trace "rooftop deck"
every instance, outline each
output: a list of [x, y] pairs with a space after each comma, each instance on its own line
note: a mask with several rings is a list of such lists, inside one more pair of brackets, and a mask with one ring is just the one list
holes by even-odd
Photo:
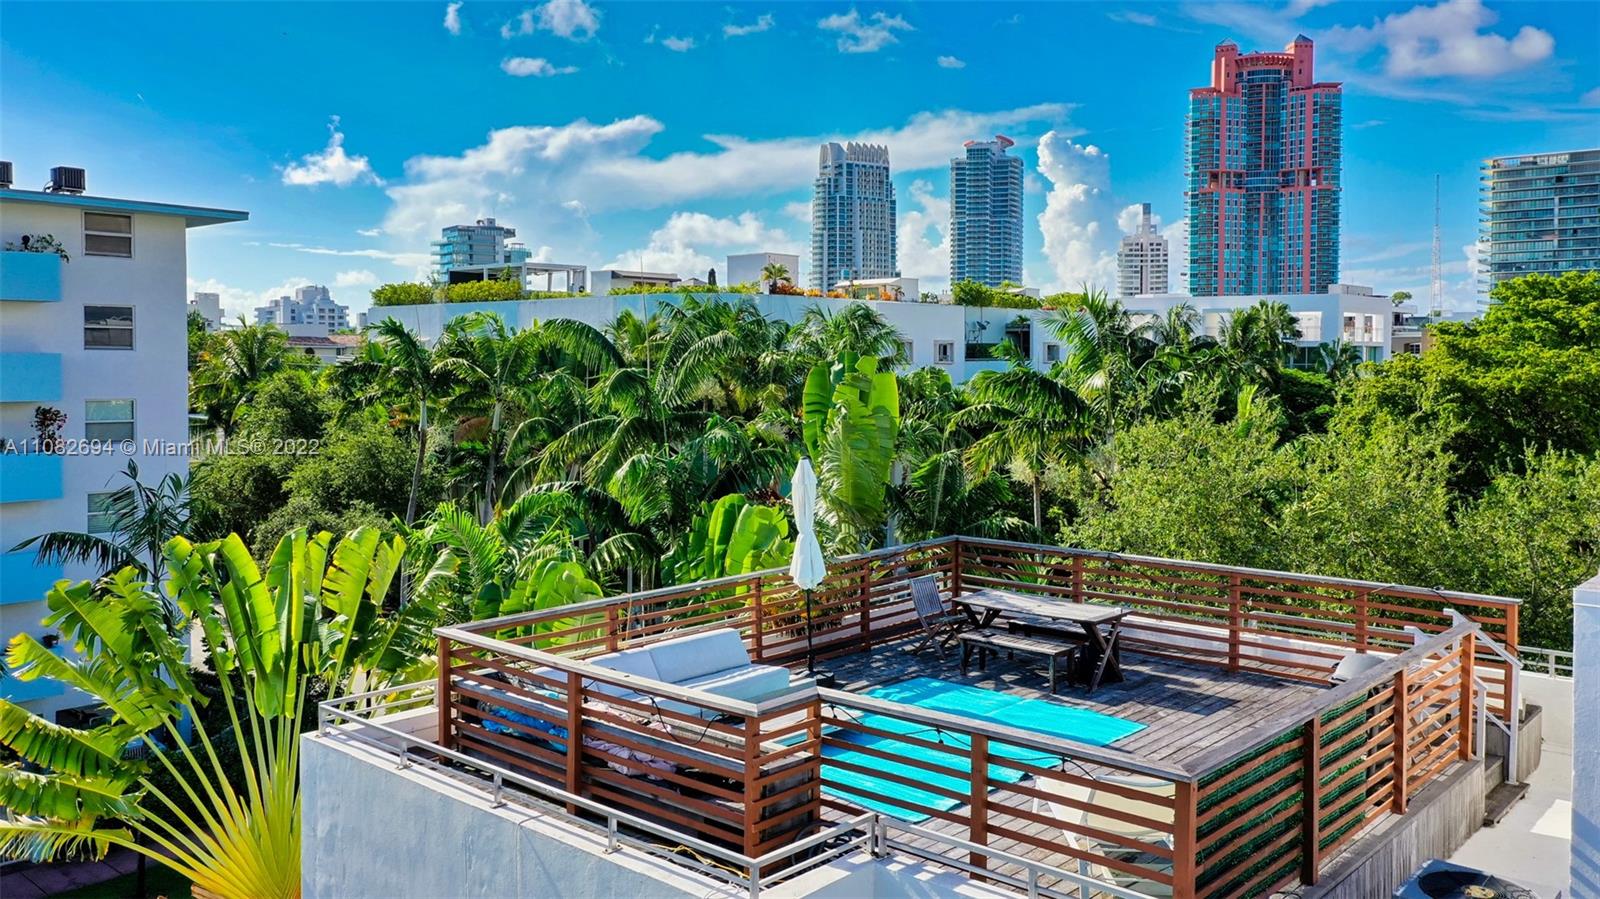
[[[877, 777], [857, 798], [887, 802], [920, 821], [885, 846], [1028, 889], [1029, 882], [1066, 895], [1075, 871], [1133, 888], [1110, 895], [1256, 896], [1295, 882], [1308, 882], [1371, 824], [1405, 812], [1409, 796], [1472, 754], [1488, 714], [1515, 707], [1516, 672], [1496, 640], [1515, 646], [1516, 602], [1500, 598], [960, 537], [836, 560], [821, 588], [805, 601], [780, 571], [761, 572], [441, 629], [436, 745], [551, 784], [560, 794], [626, 812], [736, 853], [750, 873], [781, 869], [777, 854], [813, 839], [825, 822], [859, 821], [863, 807], [830, 771], [849, 770], [836, 750], [862, 753], [855, 770]], [[958, 650], [910, 652], [917, 625], [907, 586], [917, 576], [933, 576], [947, 601], [983, 588], [1013, 591], [1052, 602], [1116, 604], [1131, 614], [1123, 629], [1125, 679], [1089, 694], [1075, 684], [1049, 696], [1044, 675], [1027, 659], [991, 658], [987, 671], [961, 675]], [[754, 662], [803, 668], [808, 624], [836, 690], [799, 682], [784, 694], [749, 703], [595, 665], [596, 658], [701, 631], [734, 629]], [[1087, 710], [1147, 726], [1105, 747], [873, 698], [866, 691], [920, 675]], [[1329, 672], [1351, 653], [1369, 654], [1374, 664], [1350, 681], [1330, 687]], [[1121, 784], [1108, 774], [1164, 783], [1164, 794]], [[1134, 798], [1134, 809], [1099, 802], [1086, 790]], [[1094, 811], [1110, 824], [1071, 820], [1073, 807]], [[915, 759], [895, 746], [920, 746], [939, 755]], [[885, 783], [919, 788], [920, 797], [895, 796]], [[641, 751], [663, 766], [642, 768]]]
[[[913, 654], [914, 638], [901, 638], [859, 653], [834, 657], [818, 664], [819, 669], [838, 676], [838, 689], [855, 694], [915, 677], [928, 677], [1085, 709], [1146, 725], [1146, 729], [1115, 742], [1107, 748], [1152, 760], [1182, 764], [1220, 746], [1264, 721], [1295, 707], [1327, 688], [1261, 672], [1229, 672], [1215, 666], [1129, 652], [1123, 654], [1124, 682], [1103, 684], [1091, 696], [1081, 684], [1063, 684], [1052, 697], [1040, 666], [1035, 659], [991, 657], [986, 672], [973, 666], [969, 677], [961, 675], [959, 649], [952, 645], [942, 657], [930, 649]], [[803, 671], [803, 662], [792, 665]]]

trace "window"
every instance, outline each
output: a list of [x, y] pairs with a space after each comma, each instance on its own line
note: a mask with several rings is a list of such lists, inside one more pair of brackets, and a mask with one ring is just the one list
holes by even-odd
[[87, 494], [87, 521], [86, 532], [92, 534], [106, 534], [113, 531], [116, 523], [116, 514], [112, 507], [111, 500], [115, 494], [111, 492], [103, 492]]
[[110, 306], [90, 305], [84, 307], [84, 348], [134, 348], [133, 306]]
[[1061, 357], [1061, 345], [1056, 343], [1045, 343], [1045, 363], [1055, 363], [1060, 361]]
[[134, 439], [134, 401], [130, 399], [118, 400], [86, 400], [85, 430], [84, 437], [88, 441], [117, 442]]
[[84, 212], [84, 255], [124, 257], [132, 257], [132, 216], [103, 213]]
[[953, 341], [935, 341], [935, 348], [936, 363], [946, 365], [953, 364], [954, 358], [954, 345]]
[[914, 343], [910, 340], [902, 340], [900, 343], [905, 363], [909, 365], [914, 362]]

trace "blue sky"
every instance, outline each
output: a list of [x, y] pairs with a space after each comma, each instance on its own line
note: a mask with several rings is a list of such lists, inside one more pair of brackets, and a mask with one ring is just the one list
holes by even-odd
[[249, 209], [250, 222], [191, 232], [191, 288], [220, 290], [231, 313], [302, 283], [328, 283], [339, 300], [364, 309], [372, 284], [416, 277], [440, 225], [494, 214], [545, 258], [597, 267], [615, 263], [701, 275], [731, 252], [765, 249], [807, 252], [810, 184], [819, 140], [859, 138], [888, 143], [899, 197], [901, 269], [935, 287], [946, 280], [947, 161], [964, 140], [1002, 132], [1016, 139], [1027, 168], [1026, 278], [1045, 289], [1105, 281], [1125, 207], [1147, 200], [1169, 228], [1182, 219], [1185, 89], [1205, 83], [1213, 45], [1231, 37], [1246, 51], [1279, 49], [1301, 30], [1317, 40], [1318, 79], [1345, 82], [1343, 280], [1427, 295], [1435, 172], [1443, 176], [1443, 255], [1451, 305], [1472, 304], [1468, 258], [1476, 227], [1477, 163], [1486, 156], [1596, 146], [1600, 132], [1600, 15], [1593, 4], [1457, 0], [1391, 4], [1297, 0], [1284, 4], [1055, 3], [668, 4], [565, 0], [513, 5], [468, 1], [388, 3], [0, 4], [0, 156], [15, 161], [19, 187], [36, 187], [55, 163], [87, 167], [91, 193]]

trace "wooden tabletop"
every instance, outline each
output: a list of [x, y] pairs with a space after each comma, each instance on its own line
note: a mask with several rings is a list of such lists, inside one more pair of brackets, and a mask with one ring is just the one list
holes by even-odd
[[951, 597], [952, 603], [1003, 613], [1034, 616], [1063, 621], [1094, 624], [1110, 622], [1128, 615], [1130, 610], [1124, 607], [1072, 602], [1064, 600], [1044, 600], [996, 590], [986, 589]]

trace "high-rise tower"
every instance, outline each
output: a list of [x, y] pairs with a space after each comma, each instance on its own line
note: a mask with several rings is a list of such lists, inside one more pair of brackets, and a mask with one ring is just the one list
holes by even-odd
[[1215, 47], [1210, 86], [1191, 89], [1187, 136], [1190, 289], [1195, 296], [1321, 292], [1339, 279], [1342, 85], [1313, 80], [1313, 41], [1300, 34], [1280, 53], [1241, 53], [1231, 40]]
[[1503, 280], [1538, 273], [1559, 276], [1565, 272], [1600, 270], [1600, 147], [1570, 151], [1490, 158], [1482, 164], [1479, 254], [1481, 285], [1486, 291]]
[[1022, 283], [1023, 189], [1023, 167], [1021, 158], [1007, 155], [1006, 150], [1015, 145], [1013, 140], [997, 134], [993, 141], [969, 141], [964, 144], [965, 155], [951, 159], [950, 278], [952, 284], [970, 279], [995, 288], [1003, 282]]
[[1118, 252], [1118, 292], [1120, 296], [1129, 297], [1144, 294], [1166, 294], [1169, 289], [1168, 269], [1169, 261], [1168, 241], [1160, 234], [1152, 219], [1151, 204], [1145, 202], [1141, 207], [1140, 219], [1134, 233], [1126, 235], [1121, 239]]
[[832, 142], [821, 145], [812, 209], [812, 246], [811, 287], [826, 291], [840, 281], [899, 277], [896, 247], [896, 209], [894, 188], [890, 176], [888, 147], [850, 142], [843, 146]]

